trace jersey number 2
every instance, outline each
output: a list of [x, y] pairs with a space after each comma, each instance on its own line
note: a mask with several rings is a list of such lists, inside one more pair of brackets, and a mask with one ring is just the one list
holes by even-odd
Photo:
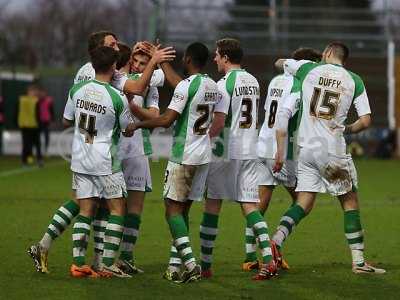
[[80, 133], [84, 134], [85, 136], [85, 143], [92, 144], [93, 144], [94, 137], [97, 136], [97, 131], [95, 128], [96, 120], [96, 116], [92, 115], [89, 115], [85, 113], [80, 113], [79, 121], [79, 125]]

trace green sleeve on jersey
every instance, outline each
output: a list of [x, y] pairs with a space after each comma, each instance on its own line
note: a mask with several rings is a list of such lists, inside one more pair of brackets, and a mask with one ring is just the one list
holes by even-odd
[[130, 75], [129, 73], [127, 77], [132, 80], [138, 80], [140, 78], [140, 74], [136, 73], [131, 73]]
[[75, 93], [81, 88], [87, 84], [92, 82], [94, 81], [90, 80], [88, 81], [83, 81], [73, 85], [69, 91], [69, 97], [72, 98]]
[[364, 84], [362, 80], [359, 75], [356, 74], [350, 71], [348, 71], [349, 73], [352, 77], [354, 81], [355, 85], [355, 89], [353, 99], [357, 98], [359, 96], [364, 92], [365, 88]]
[[236, 80], [237, 75], [237, 71], [232, 71], [229, 75], [226, 80], [226, 89], [229, 95], [232, 97]]
[[121, 129], [120, 127], [119, 118], [122, 113], [124, 109], [124, 105], [121, 96], [117, 92], [113, 90], [108, 83], [105, 87], [109, 94], [111, 98], [115, 112], [115, 121], [112, 136], [112, 144], [110, 150], [112, 161], [112, 171], [113, 173], [121, 171], [121, 163], [117, 157], [119, 138], [120, 140], [120, 133]]
[[322, 64], [320, 63], [308, 62], [310, 63], [306, 63], [301, 66], [296, 73], [295, 76], [300, 82], [302, 84], [303, 81], [306, 76], [311, 70], [320, 65]]
[[193, 79], [188, 88], [188, 99], [184, 109], [182, 113], [179, 117], [176, 123], [174, 130], [174, 139], [171, 156], [170, 160], [177, 163], [181, 163], [183, 158], [185, 142], [186, 142], [186, 137], [188, 128], [187, 128], [189, 116], [189, 109], [193, 98], [198, 90], [201, 83], [201, 78], [203, 78], [199, 75]]

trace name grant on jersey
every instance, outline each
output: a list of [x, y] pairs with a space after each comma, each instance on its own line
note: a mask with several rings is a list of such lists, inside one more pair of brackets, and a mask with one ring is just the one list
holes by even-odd
[[84, 109], [88, 111], [96, 113], [100, 113], [104, 115], [106, 112], [106, 106], [101, 105], [99, 104], [93, 103], [89, 101], [80, 99], [77, 99], [76, 106], [76, 108], [79, 108]]
[[339, 88], [341, 81], [339, 80], [333, 79], [331, 78], [319, 77], [319, 81], [318, 84], [324, 86], [330, 87]]
[[243, 86], [241, 87], [235, 87], [234, 92], [235, 90], [235, 96], [243, 96], [259, 95], [259, 87], [255, 86]]

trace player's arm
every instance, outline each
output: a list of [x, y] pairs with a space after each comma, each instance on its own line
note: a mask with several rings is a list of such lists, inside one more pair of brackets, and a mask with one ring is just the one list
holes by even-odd
[[219, 135], [223, 129], [225, 125], [225, 119], [228, 114], [231, 98], [226, 88], [226, 84], [225, 80], [221, 80], [217, 82], [218, 94], [218, 99], [215, 105], [214, 110], [213, 120], [210, 128], [209, 133], [210, 138], [213, 138]]
[[147, 95], [145, 99], [144, 100], [147, 108], [144, 108], [136, 104], [135, 101], [131, 101], [130, 104], [130, 109], [133, 115], [142, 121], [142, 120], [146, 120], [158, 117], [160, 115], [159, 112], [159, 105], [158, 107], [159, 100], [159, 96], [158, 89], [155, 87], [150, 87]]
[[160, 64], [161, 68], [163, 71], [165, 75], [165, 77], [169, 84], [174, 88], [178, 85], [178, 83], [182, 81], [182, 77], [178, 74], [175, 71], [172, 67], [170, 63], [166, 62], [164, 62]]
[[371, 111], [368, 98], [364, 84], [361, 78], [357, 75], [354, 76], [355, 84], [355, 93], [353, 102], [355, 106], [358, 116], [358, 120], [353, 123], [349, 125], [345, 126], [345, 133], [349, 133], [354, 134], [362, 131], [368, 128], [371, 124]]
[[170, 103], [165, 113], [158, 117], [150, 120], [141, 121], [132, 125], [130, 129], [134, 131], [139, 128], [146, 128], [150, 129], [154, 128], [161, 127], [167, 128], [171, 126], [173, 122], [177, 119], [184, 109], [188, 100], [188, 90], [189, 82], [186, 80], [182, 80], [177, 86], [174, 91], [174, 94]]
[[[171, 47], [167, 47], [159, 50], [158, 47], [153, 53], [152, 57], [149, 62], [144, 71], [138, 80], [126, 79], [123, 84], [123, 89], [124, 93], [130, 93], [143, 96], [152, 76], [154, 70], [158, 64], [167, 61], [172, 61], [175, 57], [175, 50]], [[116, 87], [119, 88], [121, 87]]]
[[212, 123], [210, 127], [209, 134], [210, 138], [213, 138], [219, 135], [223, 129], [225, 124], [225, 117], [226, 117], [225, 113], [221, 112], [214, 112], [213, 119]]
[[71, 96], [71, 92], [70, 90], [68, 97], [68, 99], [65, 106], [62, 123], [64, 127], [65, 129], [74, 125], [75, 113], [75, 104], [72, 99]]
[[275, 156], [275, 163], [273, 167], [273, 172], [279, 172], [282, 168], [284, 161], [284, 157], [287, 135], [289, 120], [296, 112], [298, 108], [299, 98], [300, 95], [298, 91], [297, 93], [292, 93], [282, 100], [282, 103], [277, 114], [276, 119], [275, 128], [276, 126], [276, 132], [277, 150]]
[[288, 74], [295, 76], [298, 70], [305, 64], [310, 63], [314, 63], [308, 60], [299, 60], [299, 61], [292, 59], [279, 59], [275, 62], [275, 66], [278, 70], [283, 71]]

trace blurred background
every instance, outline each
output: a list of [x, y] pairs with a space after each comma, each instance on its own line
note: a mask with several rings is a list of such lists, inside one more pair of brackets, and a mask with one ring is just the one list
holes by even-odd
[[[299, 46], [313, 47], [322, 51], [327, 43], [333, 40], [344, 41], [350, 48], [350, 57], [347, 67], [361, 76], [365, 82], [373, 114], [373, 127], [364, 133], [354, 136], [349, 140], [350, 150], [355, 156], [389, 158], [400, 157], [400, 78], [400, 36], [400, 0], [327, 0], [323, 1], [311, 0], [155, 0], [21, 0], [10, 1], [0, 0], [0, 135], [3, 141], [0, 153], [4, 155], [15, 155], [21, 153], [21, 133], [18, 127], [17, 109], [20, 96], [26, 94], [29, 83], [36, 82], [40, 84], [40, 94], [48, 110], [44, 115], [50, 135], [47, 155], [58, 155], [62, 133], [61, 119], [68, 91], [80, 66], [88, 61], [87, 48], [87, 36], [94, 31], [107, 29], [116, 33], [121, 41], [131, 45], [140, 40], [154, 41], [157, 37], [162, 44], [175, 46], [179, 54], [174, 66], [179, 69], [180, 58], [186, 45], [194, 41], [205, 42], [214, 52], [216, 39], [224, 37], [239, 38], [245, 51], [244, 67], [260, 81], [262, 106], [269, 80], [275, 75], [271, 64], [279, 57], [286, 57]], [[166, 107], [172, 92], [167, 86], [160, 90], [162, 108]], [[206, 70], [216, 81], [220, 76], [211, 60]], [[152, 137], [155, 144], [169, 134], [168, 130]], [[46, 132], [42, 132], [42, 148], [46, 148]], [[264, 116], [264, 111], [260, 109], [260, 122]], [[353, 111], [350, 120], [355, 117]]]

